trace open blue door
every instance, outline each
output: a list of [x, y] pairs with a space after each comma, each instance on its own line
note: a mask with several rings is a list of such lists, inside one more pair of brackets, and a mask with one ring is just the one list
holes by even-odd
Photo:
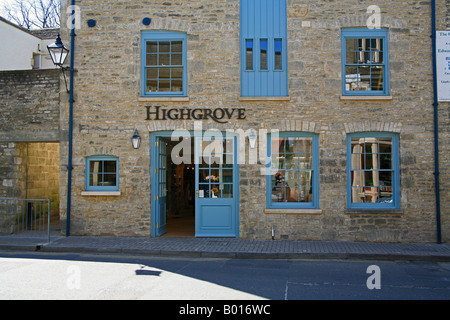
[[218, 138], [214, 136], [207, 137], [206, 135], [202, 137], [195, 137], [195, 148], [196, 170], [195, 181], [196, 185], [195, 222], [195, 231], [196, 237], [239, 237], [238, 202], [238, 173], [236, 137]]
[[152, 182], [152, 206], [154, 213], [151, 217], [155, 220], [152, 224], [153, 237], [159, 237], [167, 232], [166, 216], [167, 200], [167, 145], [163, 138], [156, 136], [152, 141], [153, 146], [152, 159], [152, 169], [153, 171], [152, 178], [156, 180]]

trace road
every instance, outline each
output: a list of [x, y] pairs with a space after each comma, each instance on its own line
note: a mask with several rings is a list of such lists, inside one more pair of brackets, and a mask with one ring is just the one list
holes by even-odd
[[83, 299], [101, 299], [194, 300], [327, 300], [417, 299], [421, 300], [450, 299], [450, 263], [394, 261], [385, 261], [279, 260], [211, 259], [187, 258], [65, 253], [25, 253], [0, 251], [0, 299], [5, 300], [28, 299], [72, 300]]

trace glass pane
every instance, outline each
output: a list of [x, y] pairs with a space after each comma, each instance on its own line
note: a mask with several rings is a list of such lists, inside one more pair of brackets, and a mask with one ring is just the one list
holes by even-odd
[[170, 79], [170, 68], [159, 68], [159, 79]]
[[156, 54], [147, 54], [146, 61], [147, 66], [150, 66], [157, 65], [157, 61], [158, 55]]
[[253, 40], [246, 40], [246, 70], [253, 70]]
[[284, 187], [275, 187], [272, 189], [272, 193], [271, 198], [272, 196], [272, 202], [285, 202], [286, 198], [286, 188]]
[[218, 184], [214, 184], [212, 185], [211, 186], [211, 191], [210, 189], [211, 194], [211, 198], [221, 198], [221, 192], [219, 188], [219, 185]]
[[222, 178], [223, 182], [230, 183], [234, 182], [233, 181], [233, 170], [229, 170], [223, 169], [222, 172]]
[[102, 175], [100, 174], [90, 174], [89, 177], [89, 186], [101, 186], [103, 182], [102, 179]]
[[383, 186], [392, 187], [393, 185], [393, 172], [391, 171], [380, 171], [379, 174], [379, 186]]
[[296, 170], [300, 169], [299, 166], [299, 159], [298, 155], [294, 154], [287, 154], [286, 157], [286, 161], [285, 159], [286, 165], [286, 169], [292, 169]]
[[201, 183], [205, 183], [209, 182], [209, 169], [203, 170], [204, 169], [199, 169], [199, 182]]
[[116, 161], [104, 161], [104, 173], [116, 173], [117, 170]]
[[213, 183], [220, 183], [221, 181], [220, 173], [220, 169], [211, 169], [211, 175], [208, 177], [210, 182]]
[[225, 139], [225, 143], [224, 152], [227, 153], [233, 153], [234, 151], [233, 144], [233, 140], [231, 139], [227, 139], [226, 141]]
[[298, 186], [299, 182], [300, 174], [299, 176], [299, 171], [286, 171], [285, 174], [285, 185], [291, 187]]
[[346, 39], [346, 51], [359, 51], [359, 48], [358, 39]]
[[357, 90], [362, 91], [369, 91], [371, 87], [371, 70], [369, 66], [361, 66], [359, 67], [358, 68], [358, 74], [360, 78], [358, 85]]
[[352, 203], [364, 203], [365, 201], [365, 197], [364, 188], [360, 187], [353, 187], [352, 190]]
[[166, 66], [170, 66], [170, 54], [160, 54], [159, 57], [159, 61], [158, 65]]
[[285, 157], [280, 155], [272, 155], [272, 169], [284, 169], [285, 163]]
[[222, 193], [223, 198], [233, 198], [233, 185], [231, 184], [226, 184], [222, 186], [224, 187], [223, 188]]
[[104, 177], [103, 186], [116, 186], [116, 174], [105, 174]]
[[380, 154], [380, 169], [391, 169], [393, 168], [392, 163], [392, 155], [390, 154]]
[[267, 62], [267, 49], [268, 42], [266, 39], [262, 39], [261, 41], [260, 39], [260, 69], [262, 70], [266, 70], [268, 69]]
[[159, 45], [159, 53], [170, 53], [170, 44], [172, 43], [168, 42], [160, 42]]
[[296, 139], [294, 138], [285, 138], [285, 147], [286, 153], [293, 153], [294, 151], [294, 146]]
[[312, 187], [313, 186], [309, 186], [307, 187], [303, 187], [299, 188], [300, 192], [300, 202], [313, 202]]
[[174, 53], [182, 53], [182, 41], [173, 41], [172, 43], [171, 52]]
[[298, 149], [295, 150], [295, 152], [302, 153], [312, 153], [312, 138], [299, 138], [298, 141]]
[[285, 172], [283, 171], [279, 171], [273, 175], [272, 178], [272, 185], [275, 187], [281, 186], [285, 186]]
[[170, 80], [163, 80], [159, 81], [159, 91], [162, 92], [169, 92], [171, 90], [170, 87]]
[[181, 80], [172, 80], [171, 84], [172, 92], [182, 92], [183, 90], [183, 81]]
[[171, 66], [172, 65], [183, 65], [182, 58], [182, 54], [172, 54]]
[[201, 192], [202, 194], [201, 190], [202, 192], [203, 190], [203, 198], [209, 198], [210, 196], [210, 185], [208, 184], [200, 184], [199, 187], [199, 197], [201, 197]]
[[358, 87], [358, 83], [360, 79], [360, 75], [358, 73], [358, 68], [354, 66], [346, 66], [346, 73], [345, 77], [346, 83], [346, 90], [349, 91], [356, 91]]
[[171, 77], [174, 78], [178, 79], [182, 79], [183, 75], [183, 68], [171, 68]]
[[223, 167], [226, 168], [231, 168], [233, 166], [234, 162], [234, 158], [232, 154], [225, 154], [224, 157]]
[[149, 92], [157, 92], [158, 90], [158, 81], [156, 80], [149, 80], [151, 81], [147, 81], [147, 86], [146, 91]]
[[379, 66], [375, 66], [371, 67], [371, 78], [372, 84], [371, 89], [376, 91], [380, 91], [383, 90], [383, 67]]
[[90, 173], [98, 173], [103, 171], [102, 165], [102, 161], [90, 161]]
[[157, 42], [149, 41], [147, 43], [147, 53], [157, 53], [158, 45], [158, 43]]
[[299, 165], [299, 169], [311, 169], [312, 167], [312, 155], [310, 154], [301, 154], [299, 158], [300, 161]]
[[275, 39], [275, 70], [281, 70], [282, 68], [282, 40], [280, 39]]
[[158, 77], [158, 68], [149, 68], [145, 69], [147, 70], [147, 78], [148, 80], [153, 79], [157, 79]]

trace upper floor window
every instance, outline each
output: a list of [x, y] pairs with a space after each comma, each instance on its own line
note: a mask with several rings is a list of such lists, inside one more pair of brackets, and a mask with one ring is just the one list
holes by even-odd
[[86, 191], [119, 191], [119, 163], [118, 158], [111, 156], [94, 156], [86, 158]]
[[273, 135], [269, 135], [268, 140], [268, 155], [271, 160], [268, 166], [269, 174], [267, 178], [267, 204], [268, 208], [319, 208], [318, 149], [318, 135], [310, 133], [288, 132], [280, 132], [278, 136]]
[[141, 96], [187, 96], [187, 68], [186, 59], [187, 46], [185, 33], [161, 31], [144, 31], [142, 34], [142, 59]]
[[359, 133], [349, 135], [347, 142], [348, 154], [348, 208], [362, 208], [366, 209], [375, 208], [399, 208], [399, 183], [398, 135], [391, 133], [381, 133]]
[[241, 97], [282, 96], [288, 96], [287, 48], [287, 11], [286, 0], [241, 0], [241, 28], [240, 32], [241, 42]]
[[343, 95], [389, 95], [389, 75], [388, 52], [388, 33], [387, 29], [342, 29], [342, 63], [343, 85]]

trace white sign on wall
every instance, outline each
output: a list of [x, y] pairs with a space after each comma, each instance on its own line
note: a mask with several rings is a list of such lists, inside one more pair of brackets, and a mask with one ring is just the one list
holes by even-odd
[[437, 31], [437, 35], [436, 42], [437, 46], [436, 50], [437, 60], [437, 76], [438, 98], [439, 101], [450, 101], [450, 31]]

